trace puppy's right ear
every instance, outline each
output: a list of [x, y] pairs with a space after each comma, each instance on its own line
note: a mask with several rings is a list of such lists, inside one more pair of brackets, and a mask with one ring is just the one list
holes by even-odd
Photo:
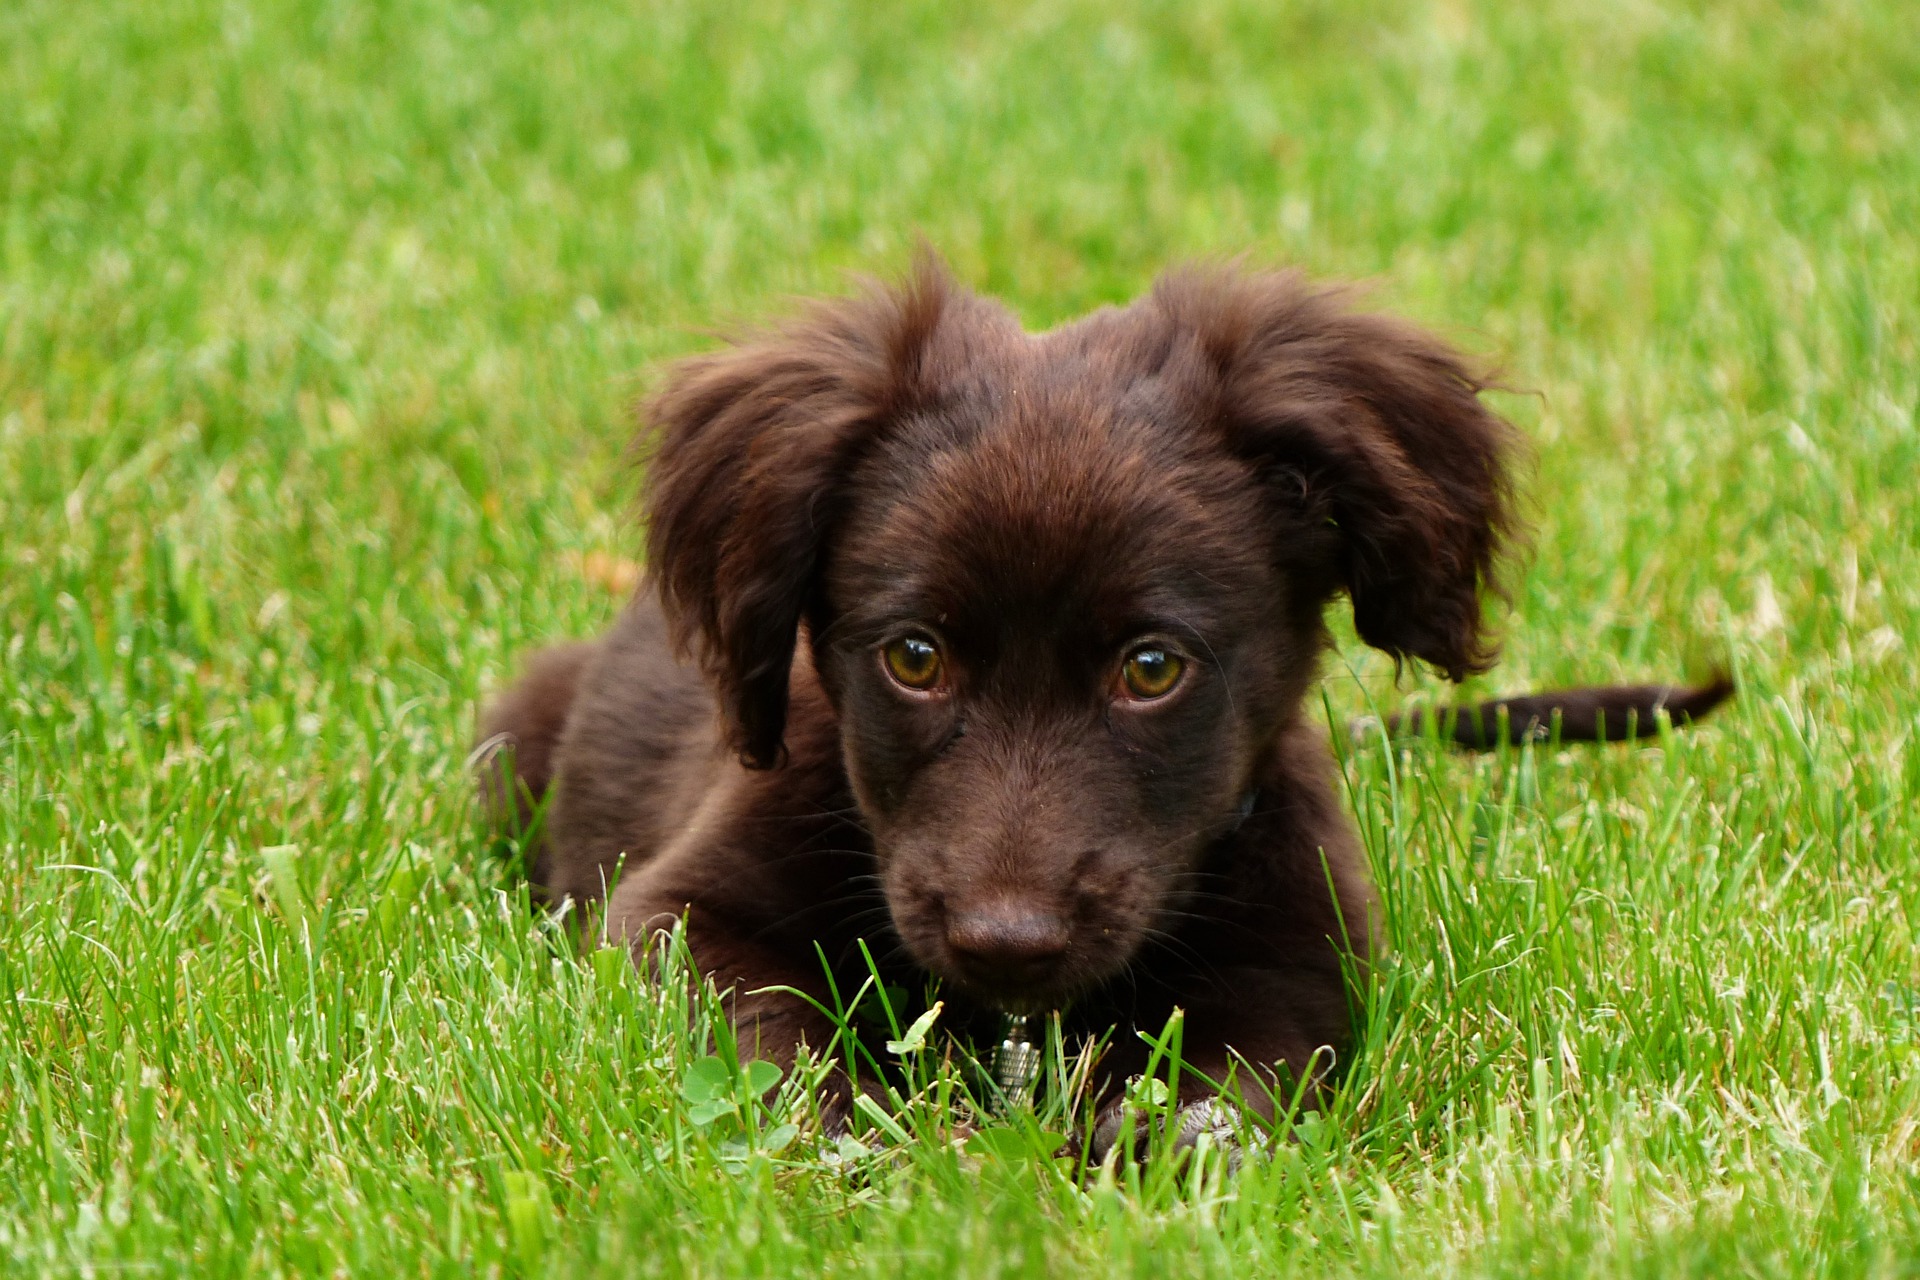
[[789, 673], [800, 624], [817, 601], [820, 564], [839, 517], [842, 481], [885, 425], [914, 410], [931, 394], [924, 366], [925, 350], [957, 290], [935, 257], [922, 251], [906, 283], [816, 305], [786, 327], [679, 364], [642, 414], [653, 435], [645, 494], [649, 569], [681, 652], [696, 655], [718, 692], [729, 742], [749, 767], [768, 768], [780, 760], [787, 710]]

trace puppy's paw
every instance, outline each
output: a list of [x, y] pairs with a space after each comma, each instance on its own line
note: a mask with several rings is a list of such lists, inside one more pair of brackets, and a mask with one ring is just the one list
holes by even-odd
[[[1173, 1141], [1167, 1153], [1177, 1159], [1199, 1147], [1204, 1137], [1209, 1147], [1226, 1150], [1229, 1170], [1237, 1170], [1244, 1159], [1244, 1148], [1239, 1138], [1239, 1116], [1233, 1104], [1215, 1095], [1188, 1102], [1175, 1112]], [[1102, 1166], [1115, 1151], [1126, 1152], [1130, 1133], [1132, 1157], [1145, 1162], [1153, 1133], [1163, 1121], [1151, 1121], [1133, 1101], [1123, 1097], [1103, 1106], [1085, 1146], [1088, 1163]]]

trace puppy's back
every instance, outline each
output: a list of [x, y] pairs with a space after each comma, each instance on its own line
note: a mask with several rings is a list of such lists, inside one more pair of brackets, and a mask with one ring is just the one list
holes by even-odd
[[647, 860], [688, 817], [716, 770], [727, 762], [719, 744], [713, 697], [696, 667], [675, 657], [656, 596], [649, 590], [636, 597], [605, 638], [587, 648], [564, 722], [553, 745], [549, 785], [555, 790], [547, 810], [543, 847], [531, 864], [534, 881], [549, 899], [598, 900], [616, 875]]
[[517, 833], [526, 831], [552, 782], [555, 754], [585, 671], [601, 646], [585, 642], [556, 646], [534, 654], [520, 679], [493, 700], [482, 713], [474, 763], [490, 818], [494, 825]]

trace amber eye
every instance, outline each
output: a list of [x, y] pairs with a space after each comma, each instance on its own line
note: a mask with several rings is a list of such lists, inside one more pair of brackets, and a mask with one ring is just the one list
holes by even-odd
[[1166, 695], [1177, 685], [1184, 671], [1184, 661], [1174, 654], [1156, 646], [1144, 646], [1131, 652], [1122, 666], [1122, 680], [1129, 695], [1140, 700], [1152, 700]]
[[889, 674], [902, 686], [917, 691], [928, 691], [940, 686], [944, 673], [944, 663], [938, 646], [925, 636], [911, 635], [890, 643], [884, 651], [884, 661]]

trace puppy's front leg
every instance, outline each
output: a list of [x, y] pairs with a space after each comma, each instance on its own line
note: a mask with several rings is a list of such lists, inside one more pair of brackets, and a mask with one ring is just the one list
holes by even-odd
[[[825, 1011], [835, 1007], [835, 991], [822, 964], [819, 945], [835, 950], [844, 943], [798, 927], [839, 903], [834, 889], [859, 869], [838, 862], [858, 855], [797, 853], [769, 864], [729, 858], [710, 844], [671, 851], [616, 885], [607, 905], [607, 937], [626, 942], [642, 969], [654, 964], [648, 950], [684, 920], [684, 943], [701, 980], [710, 979], [721, 993], [742, 1060], [762, 1058], [790, 1071], [803, 1044], [815, 1058], [849, 1057], [838, 1021]], [[844, 1127], [853, 1096], [853, 1083], [844, 1068], [837, 1065], [822, 1086], [823, 1114], [831, 1130]]]
[[[832, 1050], [836, 1026], [811, 1000], [830, 1006], [830, 996], [816, 962], [810, 970], [773, 947], [752, 941], [743, 932], [695, 906], [683, 905], [685, 924], [684, 936], [688, 954], [703, 979], [711, 979], [722, 996], [742, 1060], [761, 1058], [790, 1069], [803, 1043], [817, 1055]], [[648, 929], [641, 937], [627, 936], [637, 964], [647, 962], [641, 951], [669, 931], [682, 916], [663, 903], [647, 920]]]

